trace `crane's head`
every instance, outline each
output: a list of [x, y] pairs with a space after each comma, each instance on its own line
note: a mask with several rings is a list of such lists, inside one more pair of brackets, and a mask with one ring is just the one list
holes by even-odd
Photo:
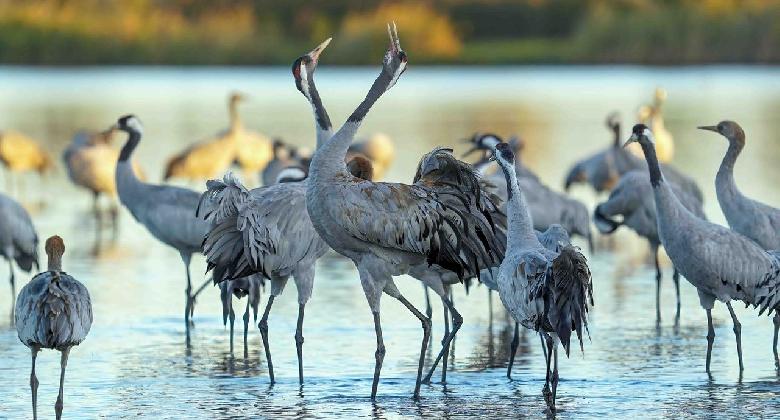
[[654, 144], [655, 142], [653, 134], [651, 130], [644, 124], [639, 124], [633, 125], [631, 137], [627, 140], [623, 147], [625, 147], [632, 143], [649, 144]]
[[140, 134], [143, 132], [143, 127], [139, 119], [135, 115], [129, 114], [119, 118], [115, 126], [116, 129], [123, 131], [128, 133], [133, 132]]
[[619, 112], [615, 111], [614, 111], [609, 114], [608, 115], [605, 122], [607, 127], [614, 130], [615, 128], [619, 128], [621, 123], [620, 119], [621, 120]]
[[397, 28], [394, 21], [392, 25], [388, 24], [387, 27], [389, 38], [389, 46], [385, 54], [383, 61], [383, 76], [390, 77], [386, 90], [391, 88], [406, 69], [408, 60], [406, 54], [402, 49], [400, 45], [400, 40], [397, 33]]
[[373, 181], [373, 166], [370, 160], [365, 157], [360, 155], [355, 155], [347, 164], [347, 169], [354, 177], [369, 181]]
[[236, 104], [247, 99], [247, 95], [241, 92], [235, 91], [230, 94], [229, 99], [229, 103], [232, 104]]
[[497, 162], [502, 168], [514, 170], [515, 160], [515, 156], [513, 151], [510, 145], [502, 142], [495, 145], [493, 155], [488, 159]]
[[307, 176], [305, 169], [300, 167], [294, 166], [285, 168], [279, 172], [276, 179], [276, 183], [280, 183], [295, 182], [303, 181]]
[[61, 271], [61, 258], [64, 253], [65, 249], [64, 242], [60, 236], [55, 235], [48, 238], [45, 244], [45, 251], [48, 257], [48, 266], [49, 271]]
[[295, 80], [296, 88], [306, 97], [311, 99], [310, 93], [314, 88], [314, 81], [313, 76], [317, 66], [319, 57], [322, 52], [328, 45], [332, 38], [328, 38], [311, 51], [295, 60], [292, 66], [292, 73]]
[[731, 142], [736, 142], [737, 144], [744, 145], [745, 139], [745, 135], [743, 129], [734, 121], [725, 120], [720, 122], [715, 126], [698, 126], [699, 129], [716, 132], [727, 138]]
[[472, 148], [462, 155], [462, 158], [472, 154], [477, 151], [483, 150], [488, 151], [492, 151], [496, 145], [502, 142], [502, 139], [497, 135], [490, 133], [480, 134], [482, 133], [475, 133], [469, 141], [473, 144]]

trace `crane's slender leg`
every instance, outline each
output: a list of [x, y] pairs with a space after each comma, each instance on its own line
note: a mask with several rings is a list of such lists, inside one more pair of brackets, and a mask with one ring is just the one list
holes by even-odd
[[97, 191], [93, 191], [93, 203], [92, 210], [94, 219], [95, 217], [96, 229], [98, 230], [102, 229], [102, 221], [99, 204], [99, 194]]
[[711, 309], [706, 309], [708, 324], [708, 329], [707, 340], [708, 342], [706, 360], [706, 371], [709, 375], [710, 371], [711, 357], [712, 348], [715, 336], [711, 312]]
[[453, 304], [447, 296], [445, 291], [445, 293], [441, 295], [442, 301], [449, 309], [452, 315], [453, 328], [450, 334], [446, 337], [441, 350], [423, 381], [425, 383], [429, 383], [433, 373], [444, 355], [449, 349], [449, 347], [453, 339], [462, 325], [463, 319], [459, 312], [455, 308]]
[[39, 382], [35, 374], [35, 368], [37, 355], [40, 349], [36, 346], [31, 347], [32, 363], [32, 367], [30, 379], [30, 384], [32, 395], [32, 399], [33, 419], [37, 420], [37, 391]]
[[678, 270], [675, 267], [673, 273], [673, 278], [675, 289], [677, 303], [676, 305], [675, 326], [679, 326], [681, 302], [680, 297], [680, 275]]
[[[515, 357], [517, 349], [519, 345], [519, 323], [515, 322], [513, 337], [510, 343], [510, 347], [509, 360], [507, 370], [507, 378], [511, 380], [512, 379], [511, 375]], [[544, 345], [544, 341], [542, 344]]]
[[274, 293], [269, 296], [268, 302], [265, 309], [262, 317], [258, 325], [258, 327], [260, 330], [263, 341], [264, 348], [266, 356], [270, 380], [271, 384], [275, 383], [273, 368], [269, 344], [268, 335], [268, 325], [267, 321], [275, 297]]
[[430, 300], [430, 296], [429, 289], [427, 285], [423, 285], [424, 289], [424, 293], [426, 305], [425, 313], [428, 318], [431, 319], [432, 317], [432, 308]]
[[304, 342], [304, 338], [302, 332], [304, 317], [305, 304], [300, 303], [299, 306], [298, 316], [296, 330], [295, 338], [298, 360], [299, 382], [300, 385], [303, 385], [303, 362], [302, 347]]
[[441, 341], [442, 347], [446, 351], [442, 359], [442, 376], [441, 383], [446, 383], [446, 377], [447, 365], [448, 361], [449, 349], [446, 345], [446, 340], [450, 333], [450, 327], [449, 312], [446, 305], [443, 305], [443, 316], [445, 328], [445, 332], [444, 336]]
[[[230, 339], [230, 354], [233, 355], [234, 351], [234, 331], [235, 313], [232, 306], [232, 301], [229, 309]], [[231, 302], [232, 300], [232, 295], [231, 297]]]
[[190, 268], [191, 254], [184, 252], [180, 252], [180, 255], [185, 266], [187, 285], [185, 291], [186, 300], [185, 301], [185, 325], [186, 343], [189, 348], [190, 342], [190, 321], [192, 289], [190, 272]]
[[205, 280], [197, 290], [193, 293], [191, 297], [190, 310], [190, 318], [194, 318], [194, 309], [196, 301], [197, 296], [210, 284], [214, 281], [212, 277], [209, 277], [205, 279]]
[[[9, 280], [11, 288], [11, 297], [10, 318], [10, 322], [13, 326], [15, 322], [14, 314], [16, 298], [15, 281], [15, 276], [14, 272], [12, 259], [10, 257], [8, 258], [10, 277], [9, 275]], [[13, 253], [6, 255], [12, 256]]]
[[558, 361], [558, 337], [554, 335], [553, 340], [553, 369], [551, 381], [552, 385], [552, 405], [551, 409], [553, 413], [556, 411], [556, 407], [557, 387], [559, 382]]
[[552, 393], [550, 389], [550, 384], [552, 377], [552, 371], [551, 366], [553, 354], [553, 341], [551, 336], [547, 333], [540, 333], [540, 337], [542, 338], [542, 345], [545, 357], [546, 365], [546, 377], [545, 384], [542, 391], [545, 401], [549, 408], [551, 403]]
[[65, 373], [70, 347], [68, 347], [62, 350], [61, 363], [61, 372], [60, 379], [59, 394], [55, 405], [55, 409], [56, 419], [59, 420], [61, 419], [63, 407], [63, 390]]
[[661, 321], [660, 300], [660, 292], [662, 273], [660, 266], [659, 257], [659, 245], [653, 245], [654, 260], [655, 264], [656, 274], [656, 321], [659, 325]]
[[375, 401], [377, 392], [379, 379], [386, 350], [384, 345], [379, 311], [374, 311], [373, 315], [377, 344], [377, 348], [375, 354], [375, 368], [372, 385], [371, 399]]
[[774, 354], [776, 369], [780, 370], [780, 357], [778, 357], [778, 337], [780, 330], [780, 311], [775, 310], [775, 315], [773, 319], [774, 327], [773, 350]]
[[428, 346], [428, 342], [430, 338], [431, 328], [431, 321], [411, 304], [397, 289], [392, 281], [386, 283], [385, 292], [397, 299], [421, 321], [423, 330], [423, 337], [422, 341], [415, 387], [413, 397], [418, 399], [421, 385], [421, 379], [424, 367], [425, 353]]
[[119, 212], [117, 204], [114, 202], [112, 202], [109, 208], [110, 215], [111, 219], [112, 229], [112, 236], [113, 240], [117, 239], [119, 231], [119, 226], [118, 222]]
[[244, 359], [248, 359], [248, 331], [249, 321], [250, 299], [247, 295], [247, 303], [244, 315], [243, 314], [244, 328], [243, 342], [244, 344]]
[[736, 315], [730, 302], [726, 303], [733, 321], [733, 330], [735, 334], [738, 354], [740, 370], [741, 373], [744, 369], [742, 353], [741, 334], [741, 324], [738, 320]]
[[492, 326], [493, 322], [493, 303], [492, 290], [488, 288], [488, 299], [489, 325]]

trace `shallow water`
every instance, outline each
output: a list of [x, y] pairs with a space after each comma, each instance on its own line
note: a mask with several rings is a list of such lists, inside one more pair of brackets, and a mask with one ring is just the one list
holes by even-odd
[[[216, 288], [209, 288], [198, 298], [191, 349], [185, 348], [183, 333], [183, 268], [176, 252], [158, 243], [123, 210], [118, 241], [111, 243], [109, 231], [96, 253], [89, 196], [69, 183], [61, 167], [41, 182], [34, 175], [23, 179], [24, 189], [14, 193], [32, 208], [33, 219], [42, 239], [57, 232], [66, 239], [65, 269], [88, 285], [96, 318], [89, 338], [71, 353], [66, 380], [64, 417], [296, 417], [439, 417], [543, 415], [544, 365], [537, 336], [524, 334], [511, 382], [504, 375], [511, 328], [495, 295], [491, 325], [486, 288], [455, 289], [455, 303], [466, 319], [455, 343], [447, 384], [424, 385], [420, 401], [411, 400], [421, 333], [418, 321], [393, 299], [384, 299], [382, 317], [387, 352], [377, 402], [369, 401], [375, 342], [370, 313], [351, 262], [333, 256], [319, 262], [314, 295], [307, 307], [304, 331], [305, 386], [298, 387], [294, 335], [297, 306], [293, 284], [275, 303], [269, 324], [277, 384], [270, 388], [258, 328], [251, 328], [248, 359], [241, 354], [241, 315], [245, 301], [236, 302], [236, 355], [230, 356]], [[769, 68], [569, 68], [429, 69], [412, 67], [370, 114], [361, 133], [383, 131], [395, 138], [399, 155], [387, 177], [409, 182], [418, 157], [438, 143], [464, 148], [458, 141], [475, 130], [522, 134], [527, 142], [524, 160], [557, 190], [570, 162], [610, 142], [603, 117], [616, 108], [630, 121], [637, 106], [650, 98], [656, 84], [667, 88], [666, 124], [677, 140], [676, 165], [696, 178], [705, 192], [709, 219], [723, 223], [712, 181], [727, 143], [721, 137], [694, 129], [729, 117], [743, 124], [749, 143], [736, 169], [738, 183], [746, 194], [778, 206], [780, 102], [780, 70]], [[619, 234], [619, 252], [603, 251], [588, 256], [594, 277], [596, 306], [591, 314], [591, 342], [560, 364], [559, 417], [697, 417], [730, 416], [772, 417], [780, 414], [780, 380], [771, 358], [772, 322], [754, 311], [736, 308], [743, 327], [745, 372], [740, 382], [730, 316], [723, 305], [716, 305], [712, 379], [704, 373], [706, 319], [693, 287], [683, 280], [681, 325], [674, 327], [674, 295], [669, 267], [665, 271], [662, 299], [663, 322], [656, 327], [653, 270], [644, 263], [646, 245], [629, 233]], [[0, 128], [15, 128], [44, 142], [57, 157], [77, 128], [105, 128], [123, 113], [134, 112], [144, 121], [147, 133], [137, 153], [151, 180], [159, 180], [166, 156], [226, 126], [225, 95], [236, 88], [252, 96], [242, 109], [246, 126], [302, 145], [314, 143], [309, 107], [293, 86], [288, 69], [159, 69], [155, 68], [59, 69], [1, 68], [0, 73]], [[0, 320], [0, 418], [29, 417], [29, 351], [19, 342], [5, 315]], [[325, 62], [317, 74], [320, 91], [336, 125], [343, 121], [373, 79], [376, 69], [328, 69]], [[38, 359], [39, 414], [50, 417], [56, 397], [59, 354], [45, 351]], [[424, 307], [421, 285], [406, 277], [396, 282], [418, 308]], [[443, 331], [440, 303], [434, 302], [434, 344], [427, 357], [430, 364]], [[7, 287], [0, 290], [0, 314], [8, 311], [10, 299]], [[204, 262], [198, 258], [192, 263], [196, 281], [203, 281]], [[582, 187], [573, 192], [591, 206], [596, 198]], [[18, 284], [31, 276], [17, 271]]]

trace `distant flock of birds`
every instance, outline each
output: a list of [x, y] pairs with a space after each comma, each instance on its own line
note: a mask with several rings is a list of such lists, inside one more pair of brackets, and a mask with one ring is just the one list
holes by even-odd
[[[209, 141], [194, 144], [168, 162], [164, 178], [210, 179], [203, 194], [178, 186], [149, 184], [131, 158], [144, 133], [138, 117], [125, 115], [105, 132], [77, 134], [63, 156], [71, 180], [95, 195], [95, 216], [100, 222], [99, 195], [118, 195], [121, 204], [157, 239], [179, 251], [187, 277], [184, 314], [187, 340], [197, 290], [193, 290], [188, 266], [193, 253], [203, 253], [221, 294], [224, 322], [230, 321], [230, 347], [233, 351], [233, 296], [248, 298], [243, 318], [245, 356], [250, 309], [257, 321], [261, 290], [269, 280], [271, 292], [259, 323], [271, 383], [275, 380], [268, 335], [268, 318], [275, 298], [281, 294], [291, 276], [297, 289], [299, 310], [295, 337], [299, 379], [303, 383], [303, 326], [305, 306], [312, 294], [316, 261], [331, 248], [354, 262], [373, 318], [377, 340], [371, 397], [375, 399], [385, 353], [380, 314], [380, 299], [385, 294], [400, 301], [421, 323], [422, 334], [414, 397], [419, 397], [421, 383], [429, 382], [440, 361], [445, 382], [448, 348], [464, 321], [451, 299], [450, 287], [476, 279], [497, 293], [516, 323], [539, 334], [547, 372], [542, 394], [550, 412], [556, 412], [559, 344], [569, 356], [573, 332], [581, 350], [588, 327], [587, 313], [593, 304], [593, 286], [587, 260], [569, 239], [573, 234], [586, 238], [592, 248], [589, 212], [582, 203], [545, 186], [520, 160], [521, 140], [504, 141], [494, 134], [475, 134], [469, 141], [482, 158], [472, 165], [455, 158], [452, 149], [437, 147], [421, 158], [412, 184], [378, 182], [394, 157], [392, 142], [381, 134], [364, 143], [352, 144], [357, 131], [374, 103], [400, 79], [408, 64], [394, 25], [388, 25], [389, 43], [380, 72], [366, 96], [340, 128], [335, 131], [315, 85], [314, 75], [320, 55], [331, 39], [294, 61], [292, 68], [295, 86], [311, 104], [317, 132], [314, 155], [244, 129], [237, 110], [241, 94], [230, 95], [230, 128]], [[699, 128], [718, 133], [730, 143], [716, 178], [717, 197], [730, 229], [706, 221], [702, 208], [702, 192], [692, 179], [667, 164], [673, 153], [672, 137], [664, 128], [660, 110], [666, 93], [658, 89], [655, 103], [639, 112], [645, 121], [635, 125], [625, 146], [638, 143], [636, 151], [621, 145], [620, 121], [615, 114], [606, 119], [615, 141], [604, 149], [576, 163], [566, 177], [565, 188], [584, 182], [598, 192], [609, 192], [609, 198], [597, 206], [592, 217], [598, 230], [607, 235], [624, 225], [648, 240], [656, 257], [656, 309], [660, 321], [658, 248], [663, 245], [673, 264], [679, 320], [679, 275], [684, 276], [696, 289], [708, 319], [706, 369], [708, 373], [714, 333], [711, 312], [716, 300], [725, 303], [733, 320], [740, 365], [742, 371], [741, 327], [730, 302], [735, 300], [774, 315], [774, 356], [779, 368], [777, 345], [780, 322], [780, 251], [780, 215], [780, 211], [740, 194], [732, 170], [745, 142], [745, 132], [732, 120]], [[15, 302], [14, 318], [20, 340], [32, 351], [31, 385], [34, 418], [37, 400], [36, 355], [43, 347], [62, 351], [60, 390], [55, 409], [58, 419], [62, 414], [64, 373], [70, 349], [86, 338], [93, 319], [88, 289], [62, 269], [63, 240], [55, 235], [45, 242], [49, 267], [24, 286], [16, 299], [13, 265], [9, 275]], [[0, 252], [26, 272], [38, 265], [38, 238], [28, 213], [13, 199], [0, 194]], [[431, 308], [421, 313], [396, 287], [393, 277], [407, 273], [439, 296], [445, 308], [446, 329], [440, 352], [425, 376], [424, 355], [431, 337]], [[16, 132], [0, 134], [0, 159], [12, 171], [32, 169], [43, 172], [53, 165], [43, 150]], [[218, 179], [235, 162], [248, 179], [259, 174], [264, 186], [249, 190], [230, 172]], [[118, 154], [109, 144], [120, 131], [129, 137]], [[518, 337], [514, 337], [510, 359], [514, 358]], [[118, 209], [110, 209], [114, 226]]]

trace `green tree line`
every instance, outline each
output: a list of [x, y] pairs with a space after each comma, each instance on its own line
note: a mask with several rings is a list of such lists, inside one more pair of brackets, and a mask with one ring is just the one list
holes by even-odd
[[196, 64], [233, 65], [288, 64], [290, 58], [331, 35], [336, 38], [328, 52], [328, 62], [340, 64], [372, 64], [385, 45], [384, 22], [396, 20], [404, 45], [416, 63], [439, 64], [582, 63], [692, 64], [697, 63], [780, 63], [780, 3], [776, 0], [430, 0], [426, 1], [386, 0], [0, 0], [0, 63], [46, 65], [135, 64]]

